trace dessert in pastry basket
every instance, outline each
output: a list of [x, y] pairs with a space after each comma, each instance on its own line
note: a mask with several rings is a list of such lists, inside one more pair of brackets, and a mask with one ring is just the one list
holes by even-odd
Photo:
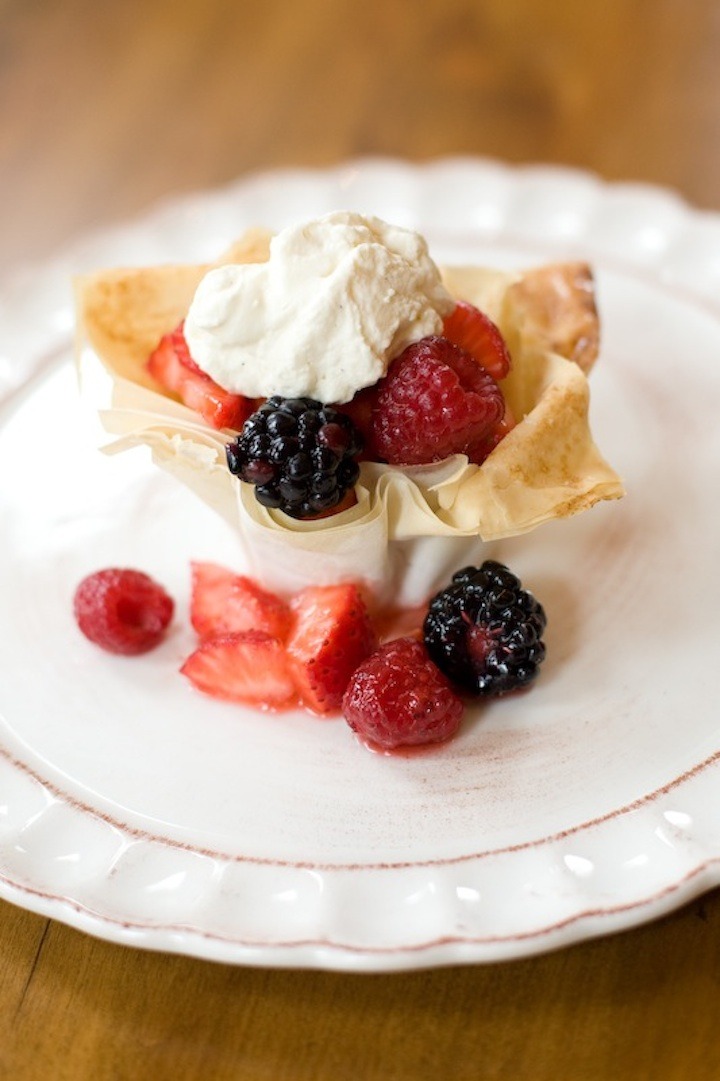
[[622, 495], [622, 483], [595, 446], [588, 423], [588, 375], [598, 355], [598, 322], [591, 269], [580, 261], [513, 272], [458, 266], [437, 268], [420, 234], [344, 210], [276, 233], [251, 230], [211, 265], [176, 265], [100, 271], [76, 281], [80, 375], [100, 367], [110, 378], [111, 397], [101, 414], [113, 451], [145, 443], [158, 463], [229, 521], [238, 536], [240, 570], [193, 564], [192, 618], [200, 643], [182, 670], [197, 687], [219, 697], [274, 708], [299, 703], [320, 714], [342, 709], [364, 741], [381, 748], [445, 740], [459, 725], [464, 695], [506, 694], [533, 681], [542, 660], [545, 613], [508, 568], [483, 558], [484, 543], [516, 535]]

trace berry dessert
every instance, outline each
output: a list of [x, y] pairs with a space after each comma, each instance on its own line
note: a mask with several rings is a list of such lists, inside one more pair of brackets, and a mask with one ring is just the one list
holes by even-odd
[[156, 461], [225, 518], [235, 532], [245, 576], [207, 562], [192, 565], [191, 620], [199, 641], [181, 669], [194, 688], [217, 698], [275, 710], [299, 707], [325, 717], [341, 710], [362, 740], [381, 750], [446, 740], [458, 730], [465, 697], [501, 696], [531, 684], [544, 657], [544, 610], [505, 566], [481, 558], [483, 544], [523, 533], [623, 495], [621, 481], [599, 452], [589, 430], [589, 374], [598, 354], [598, 320], [591, 269], [579, 262], [512, 271], [435, 264], [421, 235], [350, 211], [336, 211], [274, 234], [250, 231], [215, 263], [98, 272], [76, 280], [80, 372], [91, 387], [103, 375], [111, 395], [98, 404], [114, 450], [145, 444]]
[[423, 237], [370, 217], [340, 210], [271, 235], [255, 230], [240, 240], [216, 264], [105, 271], [77, 279], [81, 372], [110, 374], [110, 400], [101, 403], [104, 426], [117, 437], [114, 449], [147, 444], [158, 464], [180, 479], [234, 527], [248, 566], [261, 585], [283, 594], [312, 585], [361, 580], [381, 603], [405, 607], [424, 603], [458, 567], [477, 562], [483, 542], [516, 535], [622, 495], [622, 483], [594, 445], [588, 422], [589, 374], [598, 353], [598, 322], [591, 271], [579, 262], [513, 272], [434, 264]]

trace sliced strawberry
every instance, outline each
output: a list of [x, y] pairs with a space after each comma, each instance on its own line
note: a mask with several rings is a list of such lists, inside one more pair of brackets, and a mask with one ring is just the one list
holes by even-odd
[[191, 622], [198, 634], [203, 638], [229, 633], [258, 630], [284, 641], [289, 631], [292, 619], [290, 607], [277, 596], [263, 589], [253, 580], [211, 562], [192, 562], [191, 567], [192, 579]]
[[292, 605], [297, 620], [286, 645], [291, 666], [301, 700], [306, 707], [322, 715], [339, 710], [344, 692], [353, 672], [375, 647], [376, 637], [366, 608], [358, 588], [353, 584], [310, 587], [298, 594]]
[[465, 301], [458, 301], [455, 308], [445, 319], [443, 325], [443, 336], [470, 353], [497, 381], [508, 375], [511, 364], [511, 358], [505, 341], [498, 327], [488, 316], [473, 305]]
[[152, 377], [166, 389], [175, 394], [190, 408], [196, 410], [209, 424], [218, 429], [228, 428], [240, 431], [245, 420], [251, 415], [255, 408], [254, 400], [225, 391], [197, 366], [190, 356], [181, 323], [175, 330], [163, 336], [148, 360], [147, 367]]
[[291, 705], [296, 695], [295, 687], [284, 646], [278, 639], [259, 631], [245, 631], [206, 639], [184, 663], [180, 670], [197, 689], [213, 697], [230, 701], [274, 708]]

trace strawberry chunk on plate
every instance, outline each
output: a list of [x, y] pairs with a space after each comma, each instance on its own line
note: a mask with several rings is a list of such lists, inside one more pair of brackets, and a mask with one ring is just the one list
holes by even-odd
[[263, 632], [254, 630], [216, 636], [203, 642], [186, 660], [180, 670], [198, 690], [215, 698], [257, 706], [276, 708], [291, 706], [296, 696], [295, 686], [283, 644], [276, 638]]
[[360, 591], [354, 583], [341, 585], [309, 587], [296, 596], [292, 604], [295, 622], [287, 642], [290, 665], [302, 703], [307, 708], [319, 714], [328, 714], [340, 709], [343, 695], [353, 672], [376, 646], [376, 636]]
[[261, 631], [283, 641], [289, 632], [292, 619], [290, 608], [282, 599], [258, 585], [254, 580], [214, 563], [196, 561], [191, 564], [192, 585], [190, 617], [193, 627], [201, 638], [207, 638], [215, 635], [253, 630]]
[[200, 369], [192, 359], [183, 332], [183, 322], [175, 330], [163, 336], [148, 360], [147, 367], [153, 378], [165, 389], [178, 396], [185, 405], [196, 411], [214, 428], [240, 430], [255, 408], [254, 400], [226, 391]]

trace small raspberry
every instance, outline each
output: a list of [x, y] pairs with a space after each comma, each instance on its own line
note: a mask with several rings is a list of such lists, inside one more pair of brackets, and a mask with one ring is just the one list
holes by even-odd
[[464, 709], [463, 703], [444, 676], [429, 658], [422, 643], [413, 638], [399, 638], [383, 645], [355, 670], [343, 698], [343, 713], [351, 728], [372, 748], [390, 750], [405, 745], [417, 745], [441, 742], [453, 736], [459, 727]]
[[108, 568], [89, 575], [80, 582], [74, 596], [74, 615], [80, 630], [93, 643], [112, 653], [130, 655], [144, 653], [158, 645], [165, 633], [174, 612], [174, 602], [161, 585], [142, 572], [123, 568]]
[[502, 393], [492, 376], [478, 364], [471, 355], [445, 338], [427, 337], [409, 346], [392, 363], [385, 378], [378, 384], [372, 420], [372, 442], [380, 457], [391, 464], [419, 464], [437, 461], [481, 443], [503, 416], [505, 405]]

